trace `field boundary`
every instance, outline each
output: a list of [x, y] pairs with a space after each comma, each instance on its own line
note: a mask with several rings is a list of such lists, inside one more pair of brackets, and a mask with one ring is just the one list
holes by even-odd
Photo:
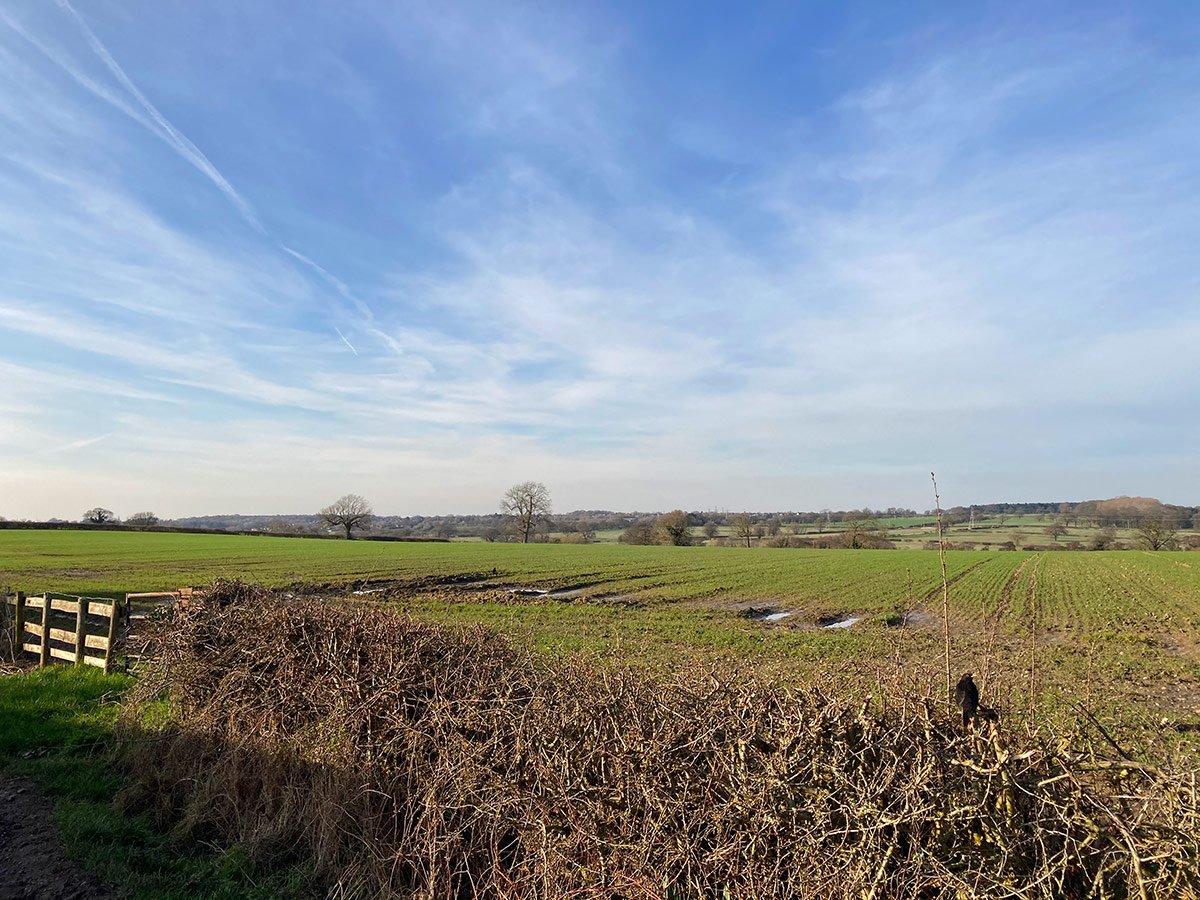
[[[27, 596], [23, 591], [4, 598], [5, 607], [14, 606], [12, 620], [14, 656], [32, 654], [37, 656], [39, 667], [45, 667], [58, 660], [79, 666], [88, 665], [103, 669], [106, 674], [111, 671], [114, 648], [123, 636], [121, 632], [122, 601], [88, 597], [76, 597], [48, 592], [40, 596]], [[30, 621], [29, 612], [38, 610], [38, 621]], [[90, 649], [101, 651], [102, 655], [89, 654]]]
[[[334, 534], [275, 532], [238, 529], [210, 529], [186, 526], [135, 526], [113, 523], [73, 523], [12, 521], [0, 521], [0, 530], [115, 532], [221, 535], [229, 535], [274, 538], [293, 538], [307, 540], [336, 541], [345, 540], [342, 536]], [[451, 539], [428, 536], [406, 536], [359, 534], [352, 540], [368, 542], [429, 543], [449, 543]]]

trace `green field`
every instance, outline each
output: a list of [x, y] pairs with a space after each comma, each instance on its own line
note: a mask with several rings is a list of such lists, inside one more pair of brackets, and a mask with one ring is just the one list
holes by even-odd
[[[316, 594], [336, 603], [383, 605], [429, 622], [490, 626], [549, 654], [579, 654], [596, 666], [674, 667], [723, 660], [740, 673], [755, 668], [786, 685], [822, 684], [882, 706], [942, 695], [942, 580], [939, 553], [922, 550], [809, 550], [725, 547], [379, 542], [164, 533], [0, 530], [0, 589], [113, 596], [232, 578]], [[1181, 552], [1007, 552], [974, 550], [947, 553], [952, 672], [972, 671], [1007, 729], [1069, 734], [1080, 727], [1084, 708], [1120, 746], [1151, 759], [1196, 759], [1200, 745], [1200, 554]], [[0, 719], [20, 725], [0, 730], [0, 769], [33, 777], [55, 800], [69, 852], [136, 897], [298, 896], [307, 876], [302, 866], [257, 870], [237, 847], [224, 853], [173, 841], [144, 816], [112, 816], [111, 801], [122, 783], [96, 748], [109, 741], [119, 695], [133, 682], [126, 677], [60, 667], [0, 680]], [[855, 616], [850, 628], [825, 627]], [[751, 608], [778, 618], [752, 618]]]
[[[370, 597], [431, 621], [484, 624], [527, 638], [544, 650], [612, 653], [631, 661], [672, 662], [693, 656], [730, 655], [800, 671], [812, 666], [854, 667], [870, 671], [888, 663], [927, 673], [940, 657], [941, 575], [938, 553], [918, 550], [871, 551], [595, 545], [353, 542], [225, 535], [13, 530], [0, 532], [0, 583], [13, 590], [111, 595], [208, 583], [216, 578], [237, 578], [274, 587], [319, 585], [336, 594], [351, 586], [390, 589]], [[1014, 691], [1021, 690], [1030, 661], [1045, 674], [1035, 691], [1085, 692], [1089, 702], [1126, 699], [1171, 715], [1200, 713], [1195, 696], [1200, 673], [1200, 554], [1129, 551], [1083, 553], [954, 551], [947, 553], [954, 667], [989, 668]], [[485, 580], [493, 589], [473, 593], [449, 582], [457, 576]], [[788, 615], [771, 622], [746, 617], [749, 605]], [[517, 587], [566, 590], [549, 596], [507, 594]], [[831, 629], [821, 625], [846, 616], [861, 617], [851, 628]], [[907, 610], [914, 627], [893, 627]]]
[[[238, 578], [274, 587], [327, 583], [332, 585], [473, 575], [493, 581], [546, 588], [581, 587], [581, 595], [631, 594], [642, 600], [724, 600], [771, 601], [815, 612], [886, 613], [938, 590], [941, 575], [937, 554], [923, 551], [849, 551], [602, 545], [353, 542], [262, 537], [154, 533], [14, 530], [0, 532], [0, 580], [13, 589], [106, 595], [203, 584], [218, 578]], [[1119, 623], [1183, 629], [1200, 627], [1200, 555], [1133, 551], [1066, 553], [952, 551], [946, 554], [956, 608], [968, 617], [992, 608], [1013, 578], [1011, 612], [1020, 613], [1032, 569], [1025, 563], [1036, 556], [1041, 614], [1048, 625], [1063, 627]]]
[[[14, 530], [0, 532], [0, 578], [19, 589], [112, 594], [205, 583], [217, 577], [238, 577], [272, 586], [325, 582], [345, 584], [356, 581], [481, 574], [543, 586], [590, 584], [599, 592], [635, 592], [659, 599], [692, 599], [720, 596], [742, 599], [777, 599], [804, 603], [823, 602], [839, 607], [853, 589], [855, 602], [881, 609], [905, 594], [910, 574], [916, 591], [932, 589], [941, 575], [936, 555], [920, 552], [857, 551], [847, 554], [827, 551], [653, 546], [454, 543], [402, 543], [160, 533]], [[951, 575], [994, 557], [990, 553], [951, 553]], [[1016, 567], [1024, 556], [1009, 554], [998, 564]]]

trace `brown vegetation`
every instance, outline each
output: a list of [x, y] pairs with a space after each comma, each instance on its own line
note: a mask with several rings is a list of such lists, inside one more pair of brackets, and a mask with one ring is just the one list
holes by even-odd
[[[927, 697], [890, 697], [885, 705], [832, 693], [828, 684], [796, 690], [714, 667], [689, 668], [668, 679], [630, 670], [539, 658], [486, 630], [437, 628], [377, 610], [282, 600], [228, 584], [168, 629], [125, 717], [135, 781], [125, 801], [178, 823], [181, 832], [243, 846], [250, 852], [308, 857], [341, 896], [682, 898], [1183, 896], [1199, 887], [1200, 831], [1194, 775], [1133, 761], [1102, 739], [1047, 735], [1016, 746], [994, 726], [964, 733]], [[146, 723], [165, 697], [172, 717], [155, 740], [144, 740]]]

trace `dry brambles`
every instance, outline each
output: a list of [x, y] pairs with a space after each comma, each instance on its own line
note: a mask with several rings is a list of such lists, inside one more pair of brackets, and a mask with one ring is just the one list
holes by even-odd
[[[166, 628], [123, 726], [136, 778], [124, 802], [155, 810], [185, 833], [242, 846], [264, 859], [309, 858], [336, 897], [505, 898], [583, 898], [1188, 897], [1200, 890], [1200, 818], [1195, 771], [1172, 771], [1126, 759], [1110, 746], [1078, 746], [1063, 738], [1010, 746], [1003, 730], [966, 734], [926, 697], [891, 705], [885, 715], [829, 695], [818, 685], [798, 692], [715, 668], [688, 668], [669, 680], [629, 670], [540, 658], [483, 629], [437, 628], [382, 611], [276, 598], [238, 584], [216, 586], [208, 602]], [[167, 700], [170, 723], [147, 730]]]

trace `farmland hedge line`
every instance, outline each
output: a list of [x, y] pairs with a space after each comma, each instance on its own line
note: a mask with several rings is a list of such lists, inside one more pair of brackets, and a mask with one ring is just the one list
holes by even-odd
[[[215, 529], [173, 526], [132, 526], [119, 523], [41, 522], [0, 520], [0, 530], [63, 530], [202, 534], [220, 534], [318, 540], [344, 540], [344, 536], [339, 534], [289, 533], [278, 533], [266, 531]], [[395, 542], [449, 542], [448, 538], [360, 534], [353, 540]]]
[[216, 586], [207, 604], [170, 624], [124, 715], [134, 779], [123, 800], [129, 808], [153, 810], [185, 833], [241, 847], [261, 859], [302, 856], [340, 897], [507, 898], [781, 898], [1185, 896], [1200, 889], [1200, 820], [1193, 771], [1130, 761], [1102, 740], [1052, 734], [1013, 745], [1002, 729], [966, 732], [927, 697], [891, 697], [885, 713], [863, 698], [837, 696], [829, 683], [797, 691], [716, 667], [686, 668], [669, 678], [577, 660], [544, 659], [481, 628], [455, 629], [418, 623], [382, 610], [277, 598], [236, 584]]

